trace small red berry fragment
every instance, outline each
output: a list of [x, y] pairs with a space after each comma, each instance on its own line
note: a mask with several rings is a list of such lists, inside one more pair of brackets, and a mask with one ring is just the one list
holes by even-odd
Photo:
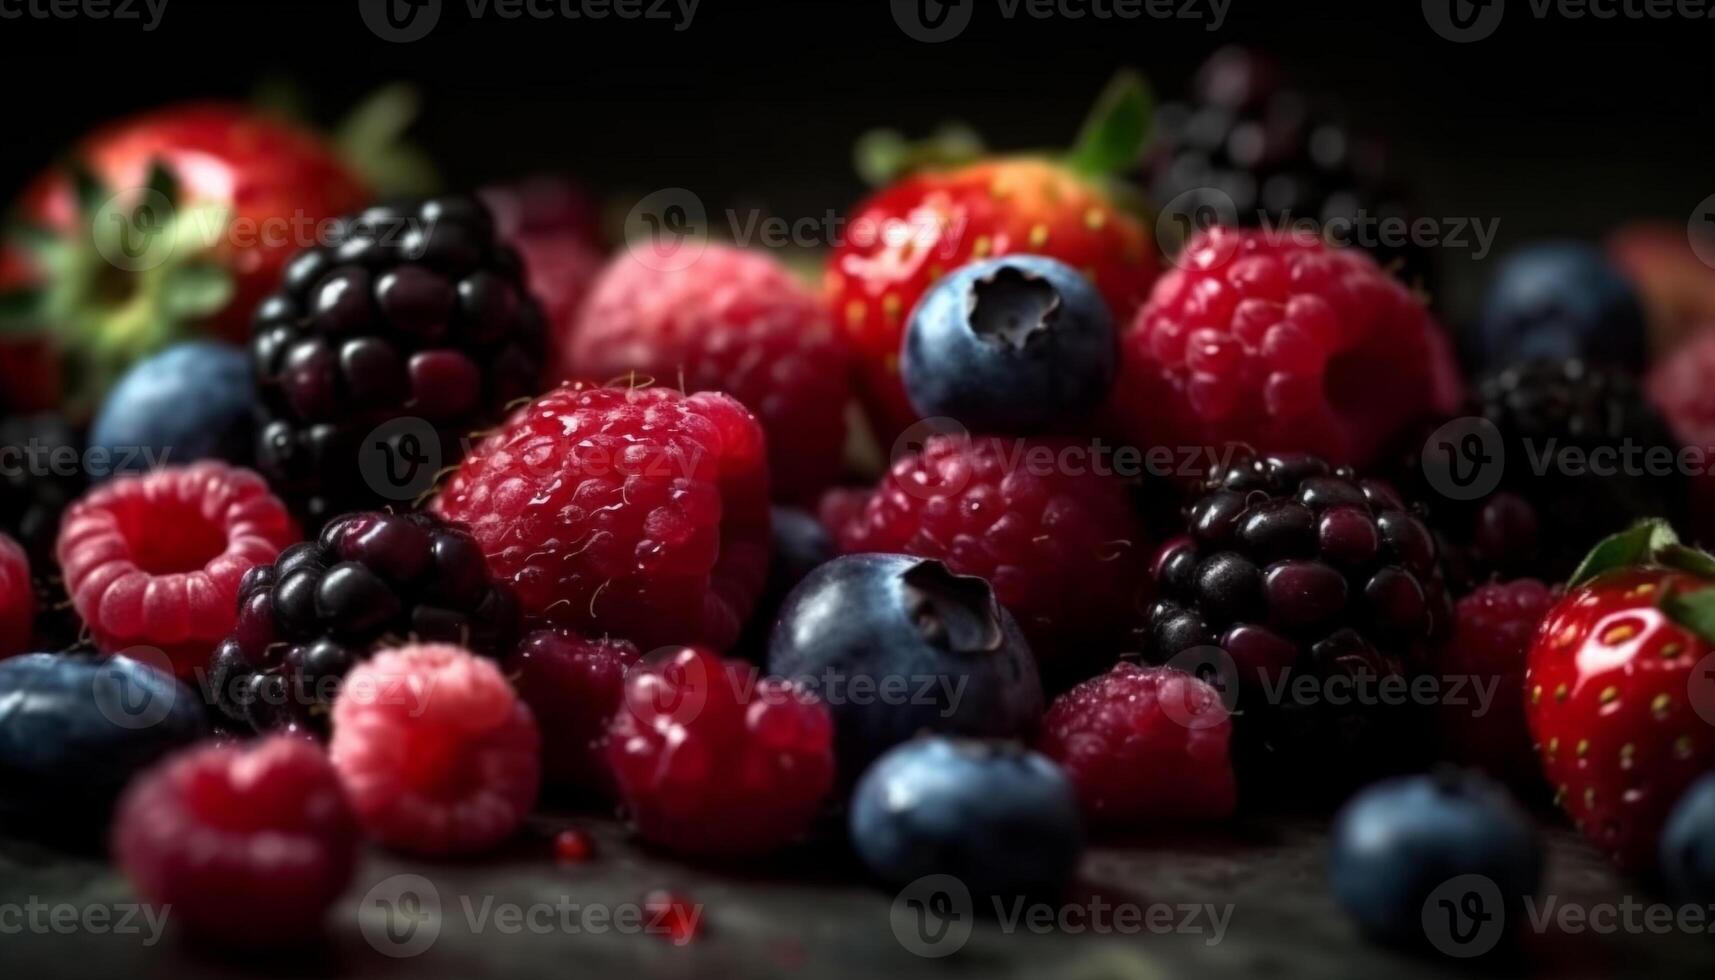
[[607, 758], [624, 802], [643, 838], [659, 845], [691, 854], [732, 855], [763, 852], [789, 845], [807, 830], [833, 783], [832, 721], [826, 707], [811, 694], [785, 680], [757, 678], [754, 666], [687, 647], [662, 660], [636, 668], [627, 679], [624, 704], [611, 723]]
[[554, 842], [554, 849], [557, 860], [566, 863], [581, 863], [589, 860], [594, 855], [594, 843], [588, 834], [576, 828], [569, 828], [556, 835]]
[[27, 652], [31, 646], [35, 600], [28, 559], [22, 547], [10, 537], [0, 534], [0, 658]]
[[1037, 748], [1063, 767], [1073, 781], [1089, 821], [1110, 826], [1154, 821], [1228, 817], [1236, 806], [1236, 784], [1229, 749], [1232, 727], [1230, 715], [1216, 690], [1198, 678], [1170, 668], [1148, 668], [1122, 662], [1110, 672], [1077, 685], [1052, 703], [1044, 718]]
[[661, 936], [676, 946], [686, 946], [702, 932], [702, 906], [671, 890], [658, 889], [648, 893], [644, 899], [644, 909], [648, 916], [647, 930]]
[[164, 650], [179, 678], [189, 679], [236, 623], [239, 585], [250, 568], [271, 563], [283, 548], [297, 540], [297, 530], [286, 509], [257, 474], [213, 461], [160, 469], [139, 476], [115, 478], [78, 501], [65, 513], [56, 548], [70, 598], [102, 650], [116, 653], [139, 645]]
[[746, 408], [726, 395], [705, 392], [687, 396], [671, 388], [595, 388], [568, 384], [518, 411], [464, 461], [434, 505], [443, 517], [466, 524], [483, 549], [495, 576], [513, 586], [525, 613], [587, 636], [622, 635], [645, 649], [691, 642], [724, 649], [736, 639], [764, 584], [770, 547], [767, 467], [762, 430]]
[[144, 900], [169, 909], [169, 917], [203, 939], [232, 946], [296, 944], [318, 928], [326, 912], [349, 884], [357, 858], [358, 830], [336, 774], [320, 747], [306, 740], [281, 736], [254, 743], [213, 745], [189, 749], [139, 777], [122, 799], [115, 816], [113, 843], [118, 865]]
[[1444, 698], [1438, 708], [1444, 750], [1449, 760], [1481, 768], [1520, 791], [1539, 785], [1542, 778], [1525, 715], [1524, 676], [1529, 651], [1536, 629], [1554, 600], [1554, 593], [1543, 583], [1530, 579], [1483, 585], [1457, 603], [1453, 634], [1442, 649], [1436, 672], [1448, 686], [1443, 690], [1450, 695], [1456, 683], [1465, 694], [1457, 699]]
[[1244, 442], [1258, 452], [1308, 451], [1340, 464], [1365, 465], [1407, 426], [1428, 413], [1453, 410], [1459, 397], [1458, 373], [1444, 336], [1422, 302], [1361, 250], [1335, 248], [1310, 235], [1214, 227], [1193, 237], [1155, 287], [1121, 344], [1122, 366], [1111, 407], [1119, 432], [1139, 446], [1212, 447]]
[[343, 683], [333, 709], [333, 733], [329, 750], [363, 830], [379, 842], [403, 851], [428, 855], [460, 855], [481, 852], [506, 839], [520, 826], [536, 802], [540, 772], [538, 732], [529, 708], [519, 700], [496, 664], [456, 646], [416, 645], [383, 652], [353, 669]]
[[521, 698], [528, 704], [541, 730], [544, 780], [550, 785], [606, 795], [612, 789], [603, 752], [609, 723], [621, 704], [626, 670], [640, 658], [639, 650], [629, 642], [611, 639], [587, 640], [563, 630], [542, 630], [528, 636], [505, 665]]
[[848, 395], [848, 361], [843, 336], [836, 331], [828, 305], [784, 266], [764, 252], [712, 244], [687, 268], [663, 268], [645, 252], [622, 253], [607, 265], [583, 306], [577, 328], [562, 351], [562, 378], [610, 381], [635, 371], [671, 388], [729, 393], [755, 413], [767, 435], [773, 489], [777, 498], [803, 502], [837, 479], [843, 465]]

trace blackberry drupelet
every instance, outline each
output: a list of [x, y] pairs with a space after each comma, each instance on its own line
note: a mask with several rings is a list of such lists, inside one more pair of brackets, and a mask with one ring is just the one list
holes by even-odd
[[1660, 415], [1648, 404], [1636, 379], [1623, 369], [1593, 366], [1579, 360], [1530, 361], [1488, 375], [1479, 382], [1463, 416], [1488, 420], [1500, 434], [1501, 459], [1485, 464], [1500, 467], [1499, 484], [1477, 500], [1452, 500], [1429, 491], [1420, 459], [1436, 422], [1425, 423], [1402, 457], [1407, 468], [1402, 485], [1413, 487], [1430, 506], [1431, 522], [1442, 541], [1449, 581], [1461, 591], [1494, 579], [1535, 578], [1551, 583], [1564, 581], [1595, 542], [1646, 517], [1663, 517], [1680, 526], [1690, 497], [1689, 479], [1678, 463], [1679, 444]]
[[251, 569], [240, 587], [238, 623], [214, 655], [212, 674], [216, 703], [228, 717], [257, 729], [298, 728], [325, 733], [327, 712], [347, 671], [381, 647], [413, 641], [453, 643], [494, 659], [510, 653], [519, 635], [520, 617], [515, 596], [490, 576], [482, 552], [467, 532], [430, 515], [369, 512], [343, 516], [325, 526], [318, 540], [297, 544], [282, 552], [274, 565]]
[[1154, 571], [1159, 597], [1148, 613], [1144, 648], [1152, 659], [1215, 677], [1235, 711], [1236, 758], [1265, 782], [1279, 778], [1331, 788], [1411, 764], [1421, 743], [1411, 711], [1396, 695], [1427, 657], [1432, 640], [1449, 626], [1451, 615], [1433, 539], [1421, 520], [1392, 488], [1304, 454], [1248, 458], [1216, 473], [1188, 511], [1190, 533], [1162, 547]]
[[[522, 283], [520, 259], [512, 249], [497, 243], [491, 216], [475, 199], [445, 196], [411, 206], [376, 206], [343, 223], [332, 243], [301, 253], [287, 266], [282, 289], [257, 308], [251, 350], [260, 388], [261, 416], [257, 445], [257, 465], [311, 531], [336, 514], [395, 502], [427, 459], [453, 466], [471, 435], [500, 420], [509, 404], [538, 391], [543, 354], [545, 318]], [[372, 436], [378, 426], [403, 418], [421, 419], [427, 426], [400, 425]], [[366, 476], [360, 453], [379, 454]], [[431, 428], [439, 447], [420, 445]], [[377, 479], [396, 480], [396, 487], [376, 487]]]
[[1269, 226], [1309, 221], [1335, 234], [1342, 244], [1360, 245], [1409, 284], [1433, 282], [1432, 260], [1428, 250], [1380, 233], [1384, 227], [1408, 228], [1413, 211], [1402, 187], [1389, 175], [1381, 147], [1348, 130], [1333, 109], [1283, 85], [1276, 64], [1256, 52], [1232, 46], [1218, 51], [1200, 68], [1187, 101], [1162, 105], [1156, 117], [1157, 136], [1144, 165], [1144, 181], [1154, 205], [1161, 208], [1190, 191], [1193, 196], [1172, 210], [1194, 216], [1205, 209], [1224, 210], [1230, 198], [1240, 227]]

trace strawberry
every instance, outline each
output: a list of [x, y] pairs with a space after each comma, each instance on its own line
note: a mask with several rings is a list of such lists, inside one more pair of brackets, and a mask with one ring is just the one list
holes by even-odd
[[13, 206], [13, 247], [29, 252], [34, 281], [29, 292], [11, 291], [0, 306], [0, 331], [10, 343], [27, 334], [49, 334], [66, 359], [73, 406], [85, 406], [131, 361], [188, 334], [207, 331], [230, 340], [245, 337], [254, 305], [277, 283], [287, 258], [325, 232], [324, 222], [364, 205], [370, 194], [367, 184], [327, 141], [291, 123], [237, 105], [198, 103], [168, 107], [115, 122], [90, 134], [73, 149], [65, 166], [55, 167], [36, 180]]
[[856, 357], [860, 393], [876, 433], [885, 445], [916, 419], [899, 376], [899, 355], [907, 316], [924, 292], [943, 275], [970, 261], [1008, 253], [1034, 253], [1058, 259], [1089, 276], [1112, 307], [1117, 322], [1126, 322], [1144, 299], [1158, 272], [1159, 253], [1153, 238], [1104, 185], [1103, 175], [1135, 165], [1147, 128], [1147, 95], [1139, 78], [1122, 74], [1104, 95], [1071, 156], [1064, 160], [1030, 156], [976, 159], [954, 167], [915, 173], [887, 186], [856, 207], [825, 272], [825, 288]]
[[1568, 591], [1548, 612], [1529, 650], [1524, 682], [1527, 719], [1547, 777], [1560, 804], [1588, 838], [1626, 867], [1640, 867], [1652, 860], [1661, 828], [1682, 791], [1715, 764], [1715, 663], [1707, 659], [1715, 649], [1715, 559], [1680, 544], [1665, 522], [1647, 521], [1601, 542], [1571, 579]]

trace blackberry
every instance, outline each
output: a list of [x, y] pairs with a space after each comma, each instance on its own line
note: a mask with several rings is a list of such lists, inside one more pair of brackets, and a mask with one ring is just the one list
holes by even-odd
[[82, 434], [64, 417], [53, 413], [7, 418], [0, 422], [0, 531], [20, 542], [29, 557], [36, 600], [35, 647], [58, 652], [78, 646], [82, 625], [68, 600], [54, 551], [61, 515], [88, 487]]
[[1273, 455], [1246, 459], [1213, 474], [1202, 495], [1187, 510], [1190, 533], [1165, 544], [1154, 567], [1158, 598], [1148, 612], [1144, 647], [1151, 659], [1192, 670], [1219, 684], [1235, 709], [1238, 764], [1263, 778], [1283, 773], [1283, 761], [1304, 763], [1310, 777], [1365, 778], [1414, 762], [1414, 712], [1401, 698], [1406, 682], [1421, 668], [1434, 640], [1452, 620], [1431, 532], [1391, 486], [1306, 455]]
[[519, 637], [520, 617], [516, 600], [507, 587], [494, 581], [478, 544], [462, 529], [422, 512], [402, 515], [373, 512], [345, 515], [328, 524], [317, 539], [283, 550], [275, 564], [251, 569], [240, 586], [238, 623], [216, 651], [211, 670], [215, 702], [226, 716], [261, 731], [283, 728], [322, 732], [340, 682], [353, 665], [380, 648], [412, 641], [454, 643], [495, 659], [509, 653]]
[[[340, 224], [331, 243], [299, 254], [286, 267], [282, 290], [258, 305], [251, 348], [261, 402], [257, 466], [312, 530], [336, 514], [397, 502], [427, 488], [436, 466], [454, 465], [473, 433], [500, 420], [509, 404], [538, 391], [545, 331], [543, 314], [522, 283], [520, 259], [512, 249], [497, 243], [492, 218], [475, 199], [445, 196], [414, 205], [376, 206]], [[377, 427], [405, 418], [422, 422], [396, 424], [378, 432]]]
[[1144, 183], [1155, 206], [1165, 208], [1185, 194], [1172, 210], [1197, 217], [1225, 210], [1230, 199], [1240, 226], [1251, 227], [1310, 221], [1343, 244], [1360, 245], [1407, 283], [1429, 285], [1433, 282], [1431, 253], [1403, 238], [1414, 212], [1403, 187], [1388, 171], [1381, 145], [1349, 130], [1337, 109], [1283, 86], [1275, 63], [1244, 48], [1230, 47], [1217, 52], [1198, 70], [1189, 99], [1161, 106], [1155, 119], [1157, 135], [1144, 165]]
[[[1500, 436], [1500, 457], [1484, 464], [1497, 467], [1500, 481], [1490, 492], [1475, 500], [1457, 500], [1425, 493], [1433, 525], [1442, 539], [1450, 581], [1462, 590], [1492, 579], [1536, 578], [1549, 582], [1565, 581], [1595, 542], [1648, 516], [1682, 523], [1689, 499], [1689, 479], [1679, 465], [1680, 444], [1644, 395], [1638, 381], [1625, 369], [1557, 359], [1531, 361], [1482, 377], [1463, 413], [1467, 419], [1486, 419]], [[1438, 423], [1424, 423], [1403, 456], [1412, 487], [1428, 487], [1420, 456]], [[1457, 427], [1477, 431], [1470, 422]], [[1467, 465], [1463, 455], [1454, 464]]]

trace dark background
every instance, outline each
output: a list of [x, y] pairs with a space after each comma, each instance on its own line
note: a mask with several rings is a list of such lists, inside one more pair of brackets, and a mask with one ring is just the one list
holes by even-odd
[[[159, 29], [84, 20], [0, 20], [0, 89], [6, 100], [0, 186], [8, 195], [82, 131], [105, 118], [178, 98], [249, 95], [263, 78], [289, 77], [303, 87], [316, 114], [329, 121], [385, 80], [411, 79], [427, 99], [417, 136], [454, 186], [546, 168], [571, 170], [605, 193], [630, 196], [669, 185], [689, 186], [715, 209], [756, 206], [789, 218], [845, 209], [863, 191], [849, 163], [852, 140], [867, 128], [886, 123], [917, 134], [950, 117], [969, 121], [1003, 149], [1063, 145], [1072, 137], [1090, 100], [1117, 67], [1140, 67], [1165, 98], [1181, 90], [1194, 67], [1216, 46], [1238, 42], [1269, 48], [1307, 88], [1339, 94], [1350, 119], [1389, 143], [1394, 165], [1414, 178], [1425, 215], [1500, 219], [1500, 247], [1545, 234], [1597, 235], [1632, 218], [1655, 216], [1682, 225], [1715, 184], [1710, 158], [1709, 59], [1715, 20], [1537, 20], [1527, 0], [1512, 0], [1497, 34], [1476, 44], [1452, 44], [1431, 31], [1416, 0], [1234, 0], [1222, 31], [1182, 20], [1002, 19], [995, 0], [977, 0], [970, 28], [953, 41], [930, 45], [911, 40], [895, 23], [886, 0], [773, 3], [703, 0], [688, 31], [662, 21], [469, 19], [463, 0], [446, 0], [439, 26], [423, 41], [392, 45], [373, 36], [361, 22], [356, 1], [170, 0]], [[1460, 254], [1447, 260], [1455, 302], [1482, 273]]]

